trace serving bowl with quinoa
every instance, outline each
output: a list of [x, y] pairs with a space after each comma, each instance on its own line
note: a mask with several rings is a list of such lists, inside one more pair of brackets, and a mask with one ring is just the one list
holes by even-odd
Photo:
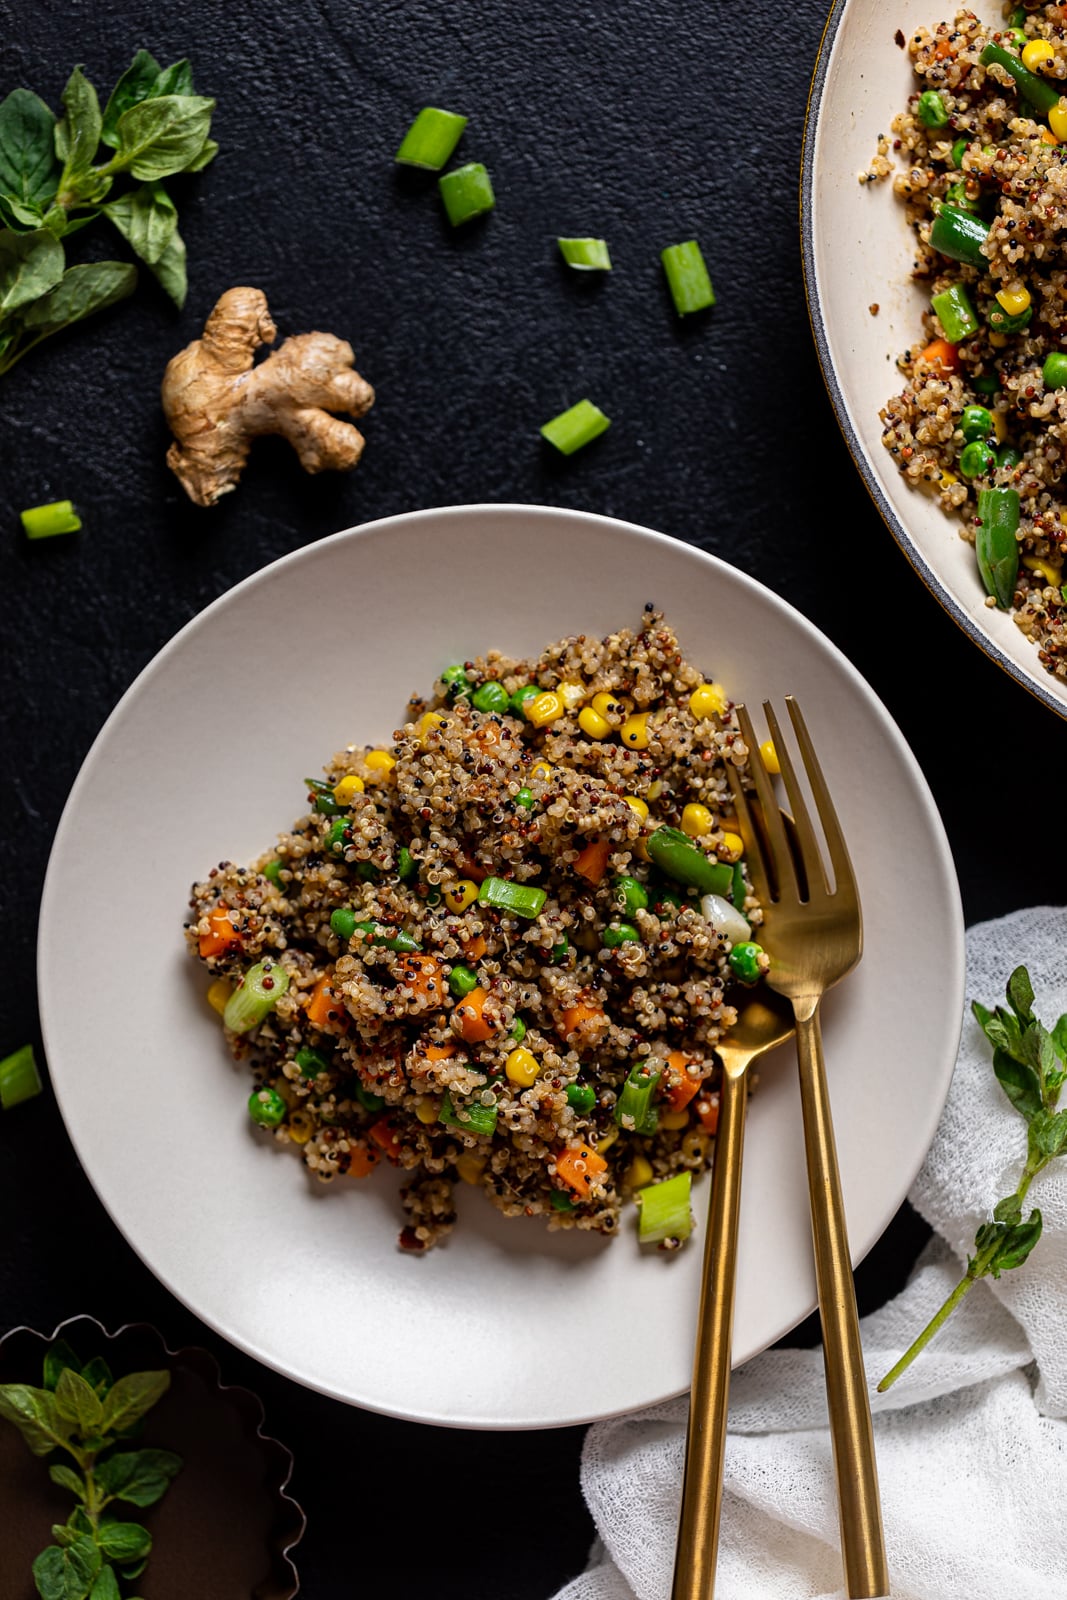
[[834, 6], [816, 68], [805, 139], [802, 212], [805, 276], [813, 327], [826, 382], [849, 448], [888, 526], [917, 570], [951, 615], [989, 655], [1060, 715], [1067, 714], [1067, 638], [1063, 559], [1067, 536], [1063, 435], [1067, 420], [1067, 274], [1062, 233], [1067, 204], [1067, 31], [1057, 5], [934, 7], [910, 0], [889, 9], [861, 0]]
[[[284, 558], [216, 601], [163, 650], [115, 711], [84, 766], [57, 833], [42, 906], [38, 974], [50, 1077], [78, 1156], [117, 1225], [163, 1282], [215, 1330], [266, 1363], [319, 1391], [396, 1415], [481, 1428], [560, 1425], [628, 1410], [688, 1386], [708, 1182], [684, 1147], [714, 1086], [714, 1034], [733, 999], [699, 902], [635, 848], [700, 803], [720, 827], [684, 838], [712, 868], [734, 869], [718, 758], [666, 775], [675, 793], [648, 798], [648, 820], [616, 793], [599, 808], [570, 807], [572, 778], [534, 777], [527, 754], [570, 772], [585, 742], [592, 783], [618, 787], [628, 716], [643, 714], [638, 682], [592, 691], [616, 696], [627, 715], [596, 741], [569, 714], [542, 725], [473, 704], [480, 674], [520, 690], [520, 671], [547, 694], [581, 665], [545, 647], [583, 635], [597, 652], [652, 601], [676, 636], [682, 661], [749, 707], [793, 691], [804, 705], [848, 838], [868, 913], [864, 963], [826, 1002], [826, 1046], [853, 1248], [862, 1255], [895, 1212], [937, 1123], [962, 1015], [962, 933], [952, 861], [928, 790], [896, 727], [849, 663], [794, 609], [732, 568], [682, 543], [610, 519], [543, 508], [489, 506], [413, 514], [343, 533]], [[749, 1115], [734, 1348], [740, 1362], [776, 1338], [813, 1306], [806, 1179], [791, 1045], [764, 1067]], [[182, 943], [191, 885], [238, 884], [225, 862], [272, 869], [286, 893], [253, 909], [285, 931], [286, 949], [244, 946], [239, 971], [270, 961], [288, 969], [295, 1023], [274, 1007], [277, 1042], [261, 1053], [262, 1087], [313, 1121], [305, 1145], [254, 1123], [247, 1108], [267, 1016], [237, 1062], [205, 991], [237, 971], [208, 972]], [[471, 774], [493, 791], [467, 863], [443, 860], [453, 831], [404, 809], [424, 761], [492, 726], [494, 759], [539, 807], [541, 878], [528, 876], [492, 772]], [[365, 1010], [332, 1034], [334, 997], [323, 988], [320, 1039], [302, 1021], [318, 981], [350, 959], [342, 978], [367, 1005], [395, 997], [411, 958], [434, 958], [437, 1001], [385, 1020], [414, 1052], [456, 1044], [422, 1094], [439, 1118], [425, 1125], [390, 1068], [371, 1090], [358, 1072], [329, 1077], [375, 1019]], [[471, 1153], [478, 1182], [452, 1182], [455, 1229], [436, 1248], [398, 1249], [403, 1189], [425, 1175], [392, 1162], [370, 1130], [384, 1118], [434, 1129], [450, 1166]], [[627, 1174], [640, 1153], [660, 1178], [691, 1173], [695, 1244], [673, 1252], [641, 1247]], [[329, 1093], [357, 1082], [385, 1105], [335, 1107], [378, 1160], [371, 1175], [319, 1182], [299, 1158], [331, 1114]], [[561, 1153], [619, 1132], [603, 1155], [613, 1182], [585, 1199], [558, 1178]], [[534, 1164], [523, 1179], [541, 1212], [506, 1216], [490, 1184], [497, 1151]], [[313, 1106], [290, 1105], [274, 1082], [305, 1048], [328, 1059]], [[570, 809], [610, 847], [599, 886], [582, 875], [561, 827]], [[728, 733], [730, 719], [690, 720], [694, 681], [654, 687], [681, 727]], [[464, 1002], [449, 982], [458, 966], [473, 974], [488, 1040], [464, 1040]], [[686, 1127], [669, 1127], [676, 1049], [696, 1071]], [[470, 1134], [462, 1116], [486, 1092], [518, 1131]], [[547, 891], [536, 917], [491, 902], [493, 881]], [[637, 1061], [665, 1062], [656, 1084], [636, 1082], [629, 1112], [614, 1113]], [[368, 755], [379, 749], [409, 770], [380, 791]], [[539, 1070], [529, 1089], [507, 1076], [508, 1057], [525, 1048]], [[925, 891], [918, 924], [911, 885], [895, 867], [902, 850]], [[344, 871], [318, 847], [341, 820]], [[615, 905], [621, 878], [633, 878], [650, 904]], [[909, 994], [891, 1034], [883, 1025], [886, 992]], [[473, 691], [448, 695], [439, 674], [457, 665]], [[636, 785], [656, 783], [640, 748], [631, 753]], [[530, 1096], [547, 1103], [521, 1153]], [[567, 1089], [596, 1090], [593, 1116], [572, 1104]], [[609, 1041], [602, 1059], [574, 1037], [588, 1029]], [[417, 878], [401, 883], [401, 847], [419, 862]], [[655, 1106], [653, 1134], [622, 1125]], [[375, 944], [406, 934], [420, 951]], [[358, 877], [361, 851], [381, 877]], [[597, 951], [576, 938], [591, 919]], [[657, 987], [663, 1020], [644, 1009]], [[439, 1119], [447, 1093], [458, 1127]], [[454, 800], [473, 798], [457, 771]], [[594, 1008], [567, 1026], [572, 1003]], [[882, 848], [891, 815], [896, 851]], [[551, 1192], [577, 1203], [556, 1212]]]

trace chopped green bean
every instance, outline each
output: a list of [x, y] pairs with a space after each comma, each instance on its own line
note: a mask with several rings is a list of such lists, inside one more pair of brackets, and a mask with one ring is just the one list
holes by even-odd
[[1022, 98], [1028, 101], [1032, 108], [1044, 116], [1059, 103], [1060, 87], [1028, 70], [1018, 57], [994, 43], [988, 43], [978, 59], [983, 66], [996, 64], [1004, 69], [1014, 81]]
[[396, 951], [408, 953], [421, 951], [419, 943], [408, 933], [402, 929], [395, 929], [386, 924], [379, 924], [370, 920], [354, 921], [353, 932], [358, 932], [373, 945]]
[[1019, 561], [1019, 548], [1016, 536], [1020, 518], [1020, 497], [1016, 490], [1008, 488], [989, 488], [979, 491], [978, 508], [980, 522], [976, 536], [976, 556], [980, 574], [987, 592], [994, 597], [999, 608], [1006, 610], [1012, 606]]
[[623, 1085], [614, 1109], [614, 1119], [621, 1128], [640, 1134], [650, 1134], [656, 1131], [659, 1113], [652, 1100], [662, 1075], [662, 1068], [651, 1068], [645, 1060], [635, 1063]]
[[547, 897], [546, 890], [494, 877], [487, 877], [479, 888], [478, 902], [528, 918], [534, 918], [540, 913]]
[[690, 839], [680, 830], [664, 826], [656, 830], [647, 840], [648, 853], [653, 862], [666, 875], [675, 881], [697, 889], [700, 894], [713, 893], [725, 896], [729, 894], [732, 886], [733, 872], [731, 865], [713, 861], [691, 843]]
[[978, 331], [979, 323], [965, 287], [961, 284], [955, 284], [931, 298], [931, 305], [941, 324], [946, 340], [955, 345]]
[[401, 846], [398, 851], [397, 858], [397, 875], [402, 883], [410, 883], [417, 875], [417, 864], [410, 850], [405, 846]]
[[496, 1105], [486, 1106], [475, 1100], [461, 1101], [458, 1107], [453, 1101], [449, 1092], [443, 1098], [439, 1115], [439, 1122], [458, 1129], [480, 1135], [489, 1136], [494, 1133], [498, 1118], [498, 1109]]
[[964, 211], [943, 204], [934, 220], [930, 234], [930, 244], [936, 250], [952, 259], [964, 262], [984, 271], [988, 271], [989, 261], [982, 249], [989, 232], [988, 226], [980, 219]]

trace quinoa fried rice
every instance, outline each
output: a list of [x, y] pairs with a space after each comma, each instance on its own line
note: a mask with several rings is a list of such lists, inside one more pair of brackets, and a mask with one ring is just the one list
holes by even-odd
[[[618, 1229], [622, 1201], [648, 1182], [710, 1165], [718, 1117], [716, 1044], [736, 1018], [730, 938], [703, 915], [699, 897], [656, 872], [645, 843], [658, 826], [686, 821], [695, 845], [713, 862], [732, 863], [733, 903], [754, 930], [762, 919], [739, 857], [726, 764], [744, 768], [748, 755], [724, 691], [686, 663], [671, 628], [648, 606], [639, 630], [563, 639], [529, 662], [492, 652], [444, 675], [429, 699], [414, 699], [389, 751], [350, 745], [332, 757], [309, 812], [248, 868], [223, 861], [193, 888], [185, 939], [214, 977], [208, 998], [222, 1010], [253, 963], [278, 997], [245, 1032], [225, 1028], [230, 1050], [256, 1075], [250, 1110], [280, 1144], [297, 1146], [315, 1177], [366, 1176], [383, 1157], [405, 1170], [403, 1247], [421, 1252], [443, 1238], [454, 1224], [455, 1179], [479, 1186], [505, 1215], [544, 1215], [550, 1228]], [[634, 1063], [659, 1076], [650, 1133], [616, 1110]], [[485, 885], [504, 883], [544, 900], [534, 915], [485, 904]], [[560, 700], [531, 706], [530, 687]], [[750, 959], [766, 968], [759, 945], [749, 944]]]
[[[915, 277], [934, 295], [961, 285], [978, 326], [963, 337], [944, 327], [933, 309], [923, 314], [923, 334], [896, 362], [906, 384], [882, 409], [883, 441], [911, 486], [929, 493], [962, 522], [961, 535], [974, 545], [980, 526], [978, 493], [991, 488], [1018, 492], [1016, 543], [1001, 600], [987, 579], [988, 605], [1002, 604], [1036, 646], [1045, 669], [1067, 678], [1067, 607], [1062, 590], [1067, 531], [1063, 478], [1067, 457], [1067, 388], [1045, 366], [1048, 355], [1067, 349], [1067, 142], [1067, 105], [1042, 113], [1020, 90], [1004, 65], [979, 60], [991, 42], [1022, 64], [1024, 49], [1042, 83], [1067, 95], [1067, 12], [1060, 4], [1006, 8], [1000, 24], [980, 21], [971, 10], [957, 9], [954, 19], [897, 39], [906, 48], [918, 81], [907, 107], [898, 114], [861, 182], [879, 181], [893, 173], [893, 155], [903, 166], [892, 179], [915, 237]], [[978, 265], [939, 254], [929, 240], [935, 217], [944, 205], [988, 226]], [[993, 427], [967, 426], [966, 407], [983, 407]]]

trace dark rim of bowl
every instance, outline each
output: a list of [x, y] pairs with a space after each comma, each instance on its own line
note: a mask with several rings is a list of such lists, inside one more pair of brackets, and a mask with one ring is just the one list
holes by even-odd
[[813, 215], [814, 149], [832, 50], [846, 9], [855, 0], [835, 0], [824, 26], [808, 94], [803, 135], [799, 201], [802, 268], [809, 321], [818, 356], [823, 381], [848, 451], [884, 523], [929, 591], [962, 630], [980, 649], [1034, 696], [1060, 716], [1067, 719], [1067, 702], [1037, 677], [1001, 650], [954, 598], [919, 549], [886, 496], [849, 415], [830, 352], [815, 268]]

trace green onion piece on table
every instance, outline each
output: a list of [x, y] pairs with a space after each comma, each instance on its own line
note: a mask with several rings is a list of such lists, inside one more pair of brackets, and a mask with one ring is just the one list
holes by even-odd
[[663, 249], [661, 256], [674, 306], [678, 314], [683, 316], [709, 308], [717, 302], [698, 242], [691, 240]]
[[493, 209], [495, 198], [490, 178], [486, 167], [479, 163], [470, 163], [442, 176], [437, 182], [449, 221], [453, 227], [459, 226]]
[[979, 322], [964, 285], [956, 284], [932, 297], [931, 305], [941, 324], [945, 337], [949, 343], [957, 344], [974, 334], [978, 330]]
[[468, 121], [467, 117], [434, 107], [425, 107], [420, 111], [408, 130], [394, 158], [396, 163], [418, 167], [426, 170], [439, 171], [444, 167], [452, 155]]
[[475, 1100], [464, 1101], [457, 1107], [453, 1102], [450, 1094], [446, 1093], [443, 1098], [439, 1115], [439, 1122], [458, 1129], [480, 1135], [489, 1136], [495, 1132], [498, 1116], [497, 1105], [486, 1106]]
[[38, 1095], [43, 1088], [36, 1062], [32, 1045], [26, 1045], [0, 1061], [0, 1104], [5, 1112], [17, 1105]]
[[1016, 535], [1020, 518], [1020, 497], [1016, 490], [1008, 488], [988, 488], [980, 491], [978, 497], [979, 526], [976, 537], [976, 555], [980, 574], [987, 592], [995, 598], [999, 608], [1009, 610], [1012, 604], [1019, 561], [1019, 549]]
[[692, 1215], [690, 1207], [691, 1173], [686, 1171], [658, 1183], [646, 1186], [636, 1196], [639, 1207], [639, 1241], [643, 1243], [659, 1243], [667, 1239], [685, 1240], [692, 1232]]
[[82, 522], [75, 512], [71, 500], [63, 500], [23, 510], [19, 515], [27, 538], [34, 540], [72, 533], [81, 529]]
[[1019, 58], [995, 43], [988, 43], [978, 59], [983, 66], [995, 64], [1004, 69], [1014, 81], [1022, 98], [1035, 110], [1044, 116], [1059, 103], [1061, 90], [1051, 82], [1030, 71], [1024, 66]]
[[611, 263], [606, 240], [594, 238], [565, 238], [559, 237], [557, 242], [564, 259], [568, 265], [575, 269], [585, 271], [592, 270], [611, 271]]
[[973, 215], [945, 205], [941, 207], [933, 223], [930, 234], [930, 244], [936, 250], [952, 259], [964, 262], [984, 271], [988, 270], [990, 260], [981, 252], [989, 231], [985, 223]]
[[542, 426], [540, 430], [541, 436], [564, 455], [569, 456], [585, 446], [607, 430], [611, 420], [588, 399], [583, 399], [568, 410], [558, 415]]
[[646, 1061], [638, 1061], [632, 1068], [621, 1090], [614, 1109], [614, 1121], [624, 1130], [640, 1134], [653, 1134], [658, 1124], [658, 1110], [651, 1102], [662, 1075], [661, 1069], [651, 1069]]
[[261, 1023], [289, 988], [289, 975], [285, 968], [276, 962], [263, 961], [250, 967], [227, 1001], [223, 1016], [225, 1027], [241, 1035]]
[[646, 842], [650, 858], [665, 875], [677, 882], [697, 889], [701, 894], [714, 893], [726, 897], [731, 893], [733, 882], [733, 867], [729, 864], [713, 861], [691, 843], [688, 837], [680, 830], [664, 826], [656, 830]]
[[507, 911], [529, 918], [535, 918], [540, 912], [548, 895], [545, 890], [490, 876], [484, 880], [479, 889], [478, 902], [500, 910]]

